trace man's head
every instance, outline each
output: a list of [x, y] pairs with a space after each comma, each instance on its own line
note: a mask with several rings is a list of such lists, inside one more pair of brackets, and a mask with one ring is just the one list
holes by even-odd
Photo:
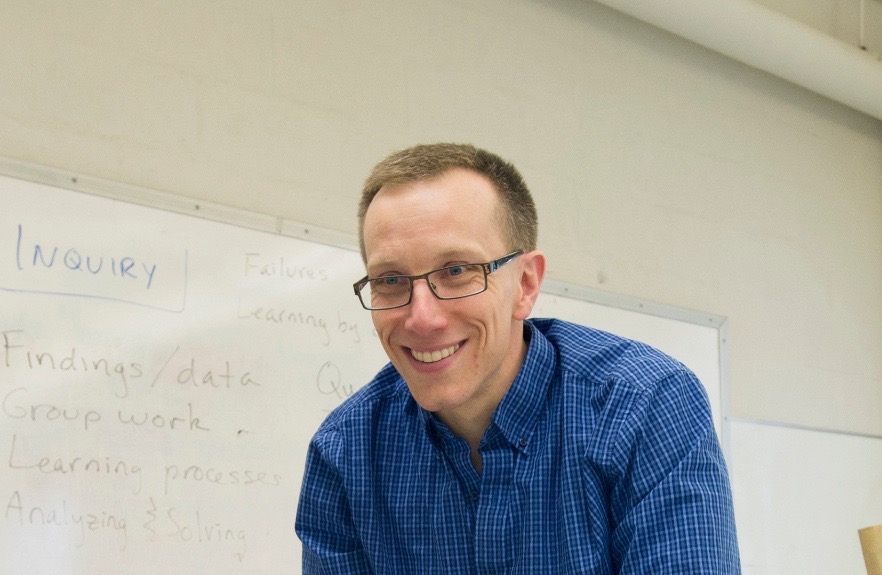
[[[451, 266], [456, 274], [469, 265], [495, 261], [518, 249], [525, 252], [486, 276], [486, 290], [460, 299], [438, 299], [425, 278], [411, 281], [411, 302], [398, 308], [372, 311], [373, 324], [388, 356], [406, 382], [416, 402], [454, 427], [465, 422], [487, 421], [519, 372], [526, 348], [523, 336], [523, 323], [533, 308], [544, 273], [544, 255], [535, 249], [535, 207], [523, 182], [511, 165], [473, 147], [442, 145], [413, 148], [386, 158], [368, 180], [360, 214], [361, 241], [368, 277], [415, 276]], [[514, 217], [502, 204], [517, 204]], [[506, 192], [498, 191], [502, 180]]]
[[508, 248], [529, 251], [536, 249], [538, 228], [536, 208], [531, 195], [520, 174], [514, 166], [495, 154], [468, 144], [438, 143], [427, 145], [419, 145], [393, 153], [376, 165], [364, 184], [358, 214], [360, 246], [363, 260], [365, 259], [364, 238], [364, 219], [368, 208], [374, 197], [383, 186], [395, 186], [422, 180], [429, 180], [456, 168], [473, 171], [486, 177], [499, 195], [499, 213], [495, 215], [502, 226]]

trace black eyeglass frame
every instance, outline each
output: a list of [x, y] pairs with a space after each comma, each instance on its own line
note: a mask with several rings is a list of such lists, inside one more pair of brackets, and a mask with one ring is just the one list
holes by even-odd
[[[523, 254], [523, 250], [517, 250], [494, 260], [483, 263], [469, 263], [443, 267], [418, 275], [394, 275], [371, 278], [367, 275], [353, 284], [353, 289], [363, 308], [370, 311], [380, 311], [404, 307], [411, 304], [415, 280], [425, 279], [433, 295], [438, 299], [443, 301], [467, 298], [485, 292], [488, 287], [487, 276], [511, 261], [516, 257]], [[439, 295], [428, 278], [433, 273], [462, 266], [480, 266], [484, 274], [484, 286], [481, 290], [471, 294], [460, 296], [447, 297]], [[409, 280], [409, 288], [407, 301], [398, 305], [387, 307], [370, 307], [363, 301], [361, 293], [364, 286], [373, 279], [398, 278]]]

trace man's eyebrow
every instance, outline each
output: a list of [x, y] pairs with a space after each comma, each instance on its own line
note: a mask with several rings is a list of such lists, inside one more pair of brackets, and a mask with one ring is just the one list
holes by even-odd
[[[467, 248], [451, 248], [440, 253], [434, 258], [436, 263], [431, 268], [411, 273], [424, 273], [444, 266], [451, 261], [461, 261], [465, 263], [483, 263], [482, 256], [478, 255], [475, 250]], [[375, 262], [370, 262], [367, 267], [367, 273], [373, 278], [372, 270], [386, 270], [390, 269], [397, 270], [396, 274], [411, 275], [399, 270], [401, 266], [398, 262], [386, 259]], [[379, 273], [387, 273], [383, 271]]]
[[438, 261], [461, 260], [471, 263], [477, 259], [480, 259], [480, 256], [475, 255], [475, 252], [471, 250], [459, 249], [455, 249], [446, 251], [438, 255]]

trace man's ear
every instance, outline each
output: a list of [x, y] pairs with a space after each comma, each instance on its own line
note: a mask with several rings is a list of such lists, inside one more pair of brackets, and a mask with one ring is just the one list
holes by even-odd
[[539, 295], [541, 286], [545, 273], [545, 255], [540, 251], [534, 250], [519, 256], [519, 265], [521, 272], [516, 299], [514, 303], [513, 314], [514, 319], [523, 321], [529, 316]]

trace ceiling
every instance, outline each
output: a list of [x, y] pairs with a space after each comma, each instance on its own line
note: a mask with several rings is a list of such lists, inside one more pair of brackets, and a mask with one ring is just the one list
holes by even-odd
[[882, 121], [882, 0], [595, 0], [621, 12], [853, 108]]

